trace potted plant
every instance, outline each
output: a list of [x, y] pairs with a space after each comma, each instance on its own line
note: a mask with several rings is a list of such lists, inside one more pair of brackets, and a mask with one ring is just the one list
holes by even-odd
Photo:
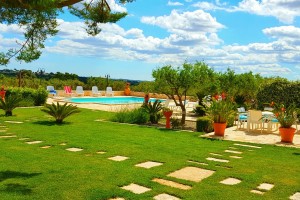
[[278, 105], [273, 102], [272, 101], [271, 106], [274, 106], [274, 108], [273, 112], [280, 125], [279, 130], [279, 131], [281, 138], [281, 142], [293, 143], [293, 139], [296, 129], [291, 126], [296, 122], [297, 118], [297, 114], [299, 113], [299, 108], [296, 108], [296, 106], [294, 103], [290, 105], [287, 107], [284, 106], [284, 104], [280, 104]]
[[173, 112], [170, 108], [164, 107], [161, 109], [163, 110], [163, 114], [166, 118], [166, 128], [169, 129], [170, 129], [171, 126], [170, 119], [173, 113]]
[[234, 115], [235, 115], [235, 109], [234, 105], [231, 101], [227, 100], [217, 100], [213, 99], [208, 107], [206, 107], [206, 112], [211, 119], [213, 120], [213, 124], [215, 135], [220, 136], [224, 136], [224, 135], [228, 120]]

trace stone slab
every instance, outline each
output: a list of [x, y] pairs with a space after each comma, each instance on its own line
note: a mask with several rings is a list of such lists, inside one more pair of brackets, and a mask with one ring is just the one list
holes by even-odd
[[61, 143], [58, 145], [64, 146], [68, 144], [65, 143]]
[[29, 144], [38, 144], [44, 142], [42, 141], [32, 141], [28, 142], [25, 143]]
[[267, 190], [267, 191], [271, 190], [274, 186], [275, 185], [267, 183], [263, 183], [261, 184], [256, 188], [262, 190]]
[[300, 200], [300, 192], [298, 192], [289, 197], [290, 200]]
[[160, 183], [158, 184], [164, 185], [175, 188], [185, 190], [189, 190], [193, 188], [190, 186], [179, 183], [173, 181], [157, 178], [155, 178], [151, 181], [155, 182]]
[[219, 183], [221, 183], [227, 185], [235, 185], [240, 183], [241, 181], [241, 180], [234, 178], [229, 178], [225, 179]]
[[78, 152], [84, 150], [80, 148], [68, 148], [65, 150], [73, 152]]
[[115, 161], [119, 161], [117, 162], [123, 161], [129, 159], [128, 157], [122, 156], [116, 156], [108, 158], [108, 159]]
[[0, 136], [0, 138], [14, 138], [18, 136], [15, 135], [4, 135]]
[[225, 150], [225, 152], [229, 153], [238, 154], [242, 154], [243, 152], [231, 150]]
[[95, 153], [100, 154], [104, 154], [108, 152], [103, 151], [98, 151]]
[[141, 194], [151, 190], [152, 189], [142, 186], [141, 186], [137, 184], [132, 183], [129, 185], [121, 187], [122, 189], [130, 191], [133, 193], [137, 194]]
[[116, 197], [118, 198], [112, 198], [108, 200], [126, 200], [123, 198]]
[[243, 157], [237, 156], [229, 156], [230, 158], [241, 159]]
[[220, 159], [209, 157], [205, 159], [211, 161], [221, 162], [228, 163], [229, 161], [230, 160]]
[[264, 194], [264, 192], [257, 190], [252, 190], [249, 192], [262, 195]]
[[193, 163], [207, 166], [208, 164], [203, 162], [191, 161], [193, 160], [189, 160], [186, 162]]
[[205, 169], [194, 167], [186, 167], [176, 171], [169, 174], [168, 175], [168, 176], [173, 177], [180, 179], [196, 182], [199, 182], [204, 179], [212, 175], [215, 171]]
[[180, 200], [180, 199], [174, 196], [168, 194], [162, 193], [164, 194], [161, 194], [154, 196], [154, 200]]
[[24, 140], [29, 140], [31, 138], [19, 138], [19, 140], [23, 141]]
[[43, 146], [39, 148], [46, 149], [51, 148], [51, 146], [49, 144], [48, 146]]
[[222, 157], [220, 156], [224, 156], [223, 155], [215, 153], [209, 153], [211, 155], [218, 156]]
[[155, 167], [163, 165], [163, 163], [156, 162], [152, 161], [146, 161], [148, 162], [144, 162], [136, 165], [135, 166], [144, 168], [149, 169], [153, 167]]
[[263, 147], [251, 145], [242, 144], [236, 143], [233, 145], [246, 147], [253, 148], [261, 148]]
[[25, 122], [15, 121], [4, 121], [7, 123], [20, 124]]

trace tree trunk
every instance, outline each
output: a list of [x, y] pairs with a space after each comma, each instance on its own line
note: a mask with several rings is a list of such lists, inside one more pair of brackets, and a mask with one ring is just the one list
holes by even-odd
[[181, 125], [184, 125], [185, 124], [186, 116], [186, 109], [184, 105], [182, 105], [180, 106], [182, 110], [182, 114]]

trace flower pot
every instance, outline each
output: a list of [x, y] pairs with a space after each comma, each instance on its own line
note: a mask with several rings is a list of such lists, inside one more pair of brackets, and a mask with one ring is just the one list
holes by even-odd
[[279, 132], [281, 136], [281, 142], [292, 143], [293, 141], [293, 139], [296, 129], [291, 127], [292, 128], [279, 128]]
[[215, 135], [218, 136], [224, 136], [225, 131], [227, 124], [228, 123], [215, 123], [213, 124]]
[[163, 113], [166, 118], [166, 128], [169, 129], [170, 129], [171, 125], [170, 121], [170, 117], [172, 116], [173, 111], [164, 111]]

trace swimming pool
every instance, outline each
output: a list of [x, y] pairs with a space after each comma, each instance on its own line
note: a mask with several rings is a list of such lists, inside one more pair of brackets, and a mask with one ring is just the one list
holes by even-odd
[[[73, 97], [68, 99], [67, 101], [74, 103], [90, 103], [109, 104], [114, 104], [112, 105], [119, 104], [129, 104], [142, 103], [144, 102], [144, 98], [142, 97], [131, 97], [133, 96], [127, 97], [95, 97], [79, 98]], [[153, 102], [157, 99], [153, 98], [150, 98], [149, 102]], [[165, 100], [159, 100], [162, 102]]]

